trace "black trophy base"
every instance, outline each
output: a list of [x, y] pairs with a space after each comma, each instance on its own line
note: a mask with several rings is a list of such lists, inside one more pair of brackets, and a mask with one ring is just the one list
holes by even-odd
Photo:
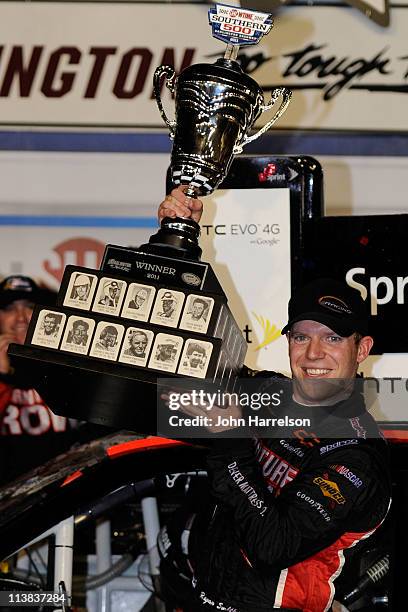
[[[66, 267], [55, 307], [35, 306], [24, 346], [11, 345], [9, 351], [15, 371], [29, 373], [31, 385], [57, 415], [118, 429], [127, 429], [142, 434], [157, 434], [158, 406], [164, 387], [163, 379], [171, 379], [172, 390], [178, 381], [192, 378], [197, 387], [206, 380], [232, 393], [246, 353], [246, 343], [228, 307], [226, 297], [210, 265], [197, 260], [201, 251], [196, 243], [198, 224], [168, 219], [151, 241], [138, 250], [112, 245], [107, 245], [101, 271], [71, 265]], [[180, 252], [197, 259], [180, 258]]]
[[[85, 361], [82, 365], [76, 357], [40, 348], [35, 348], [13, 344], [9, 349], [12, 365], [17, 370], [29, 372], [29, 381], [56, 414], [117, 429], [127, 429], [142, 434], [157, 435], [157, 384], [151, 374], [142, 370], [128, 372], [126, 367], [113, 369], [110, 363]], [[172, 374], [165, 374], [170, 378]]]

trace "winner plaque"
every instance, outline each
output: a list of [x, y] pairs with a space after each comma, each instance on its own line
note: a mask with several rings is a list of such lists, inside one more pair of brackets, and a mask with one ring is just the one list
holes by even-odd
[[55, 307], [35, 306], [24, 346], [12, 345], [10, 355], [16, 368], [25, 365], [32, 378], [32, 384], [54, 412], [71, 418], [148, 433], [156, 433], [157, 382], [164, 378], [205, 380], [227, 391], [233, 391], [246, 354], [246, 342], [228, 306], [227, 298], [210, 265], [199, 260], [198, 232], [192, 224], [188, 234], [167, 218], [148, 243], [136, 249], [107, 245], [100, 271], [71, 265], [66, 267]]

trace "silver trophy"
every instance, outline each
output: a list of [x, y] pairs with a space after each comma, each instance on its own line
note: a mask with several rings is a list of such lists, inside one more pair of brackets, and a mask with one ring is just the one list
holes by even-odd
[[[183, 70], [177, 78], [172, 66], [162, 65], [157, 68], [154, 75], [154, 92], [160, 113], [170, 132], [170, 136], [174, 141], [171, 157], [172, 180], [175, 185], [188, 184], [186, 194], [193, 197], [211, 194], [226, 176], [234, 156], [242, 152], [244, 146], [258, 138], [270, 128], [286, 110], [291, 98], [291, 91], [282, 87], [273, 90], [269, 101], [265, 103], [263, 91], [254, 79], [244, 74], [237, 60], [239, 45], [256, 43], [273, 26], [269, 14], [219, 5], [209, 11], [214, 37], [228, 43], [224, 57], [213, 64], [195, 64]], [[161, 88], [163, 76], [167, 87], [175, 96], [175, 120], [170, 120], [165, 112], [161, 98]], [[269, 121], [253, 135], [249, 135], [254, 124], [261, 114], [275, 107], [280, 100], [279, 106]], [[235, 29], [245, 30], [245, 35], [230, 34], [235, 24]], [[222, 31], [226, 23], [230, 26], [227, 32]], [[244, 21], [240, 15], [246, 15]]]

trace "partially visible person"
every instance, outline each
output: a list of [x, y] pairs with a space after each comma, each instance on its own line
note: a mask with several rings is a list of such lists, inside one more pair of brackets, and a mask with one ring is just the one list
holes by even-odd
[[[53, 414], [36, 391], [27, 384], [27, 374], [23, 371], [13, 371], [7, 352], [10, 343], [24, 344], [27, 331], [35, 304], [53, 305], [56, 293], [41, 288], [29, 277], [14, 275], [6, 278], [0, 284], [0, 485], [10, 481], [18, 476], [66, 450], [77, 440], [77, 434], [69, 420], [64, 417]], [[50, 314], [44, 320], [44, 327], [51, 335], [55, 327], [55, 320]]]
[[206, 352], [204, 347], [198, 343], [191, 343], [187, 349], [186, 354], [187, 361], [186, 365], [191, 368], [195, 369], [202, 368], [205, 362]]
[[111, 307], [116, 307], [118, 303], [120, 292], [120, 287], [117, 281], [106, 281], [103, 287], [103, 296], [100, 298], [98, 304]]
[[172, 343], [164, 343], [158, 345], [156, 355], [155, 357], [157, 361], [169, 362], [174, 360], [175, 350], [175, 345]]
[[158, 317], [169, 318], [173, 317], [175, 312], [177, 303], [176, 299], [174, 295], [171, 291], [166, 291], [161, 298], [162, 302], [162, 309], [157, 314]]
[[206, 321], [206, 315], [208, 303], [205, 299], [199, 298], [195, 298], [192, 304], [191, 310], [187, 314], [185, 318], [185, 322], [190, 324], [205, 323]]
[[62, 315], [59, 315], [55, 313], [49, 313], [44, 317], [43, 326], [43, 331], [45, 336], [57, 337], [59, 329], [59, 325], [62, 319]]
[[129, 341], [129, 348], [124, 351], [124, 355], [133, 357], [144, 358], [146, 355], [146, 350], [148, 343], [148, 339], [147, 334], [141, 331], [134, 332]]
[[87, 300], [88, 298], [91, 286], [91, 280], [87, 275], [81, 274], [76, 277], [76, 278], [73, 284], [73, 289], [71, 297], [72, 299], [76, 299], [81, 302]]
[[148, 290], [142, 288], [137, 290], [136, 289], [133, 300], [129, 301], [128, 308], [138, 310], [143, 308], [148, 297]]
[[112, 325], [108, 325], [101, 331], [99, 339], [95, 344], [95, 348], [100, 350], [111, 351], [113, 350], [117, 343], [117, 339], [118, 333], [117, 329]]
[[79, 319], [74, 321], [72, 325], [72, 330], [68, 334], [67, 342], [70, 343], [81, 346], [86, 346], [88, 340], [88, 336], [89, 324], [85, 321]]

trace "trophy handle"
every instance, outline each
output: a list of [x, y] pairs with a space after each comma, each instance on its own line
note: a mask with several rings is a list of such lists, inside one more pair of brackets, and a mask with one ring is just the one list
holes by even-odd
[[160, 65], [155, 71], [153, 79], [153, 86], [155, 98], [162, 118], [166, 124], [170, 132], [170, 138], [174, 138], [176, 123], [175, 119], [172, 121], [168, 119], [161, 100], [161, 79], [164, 74], [166, 78], [165, 84], [172, 94], [174, 93], [176, 81], [174, 68], [168, 65]]
[[282, 100], [279, 108], [272, 118], [252, 136], [245, 136], [243, 140], [235, 145], [233, 151], [233, 155], [242, 153], [244, 146], [260, 137], [263, 134], [278, 120], [285, 111], [289, 104], [293, 93], [288, 88], [277, 88], [272, 93], [270, 101], [268, 103], [261, 106], [261, 113], [265, 112], [273, 107], [279, 97], [281, 96]]

